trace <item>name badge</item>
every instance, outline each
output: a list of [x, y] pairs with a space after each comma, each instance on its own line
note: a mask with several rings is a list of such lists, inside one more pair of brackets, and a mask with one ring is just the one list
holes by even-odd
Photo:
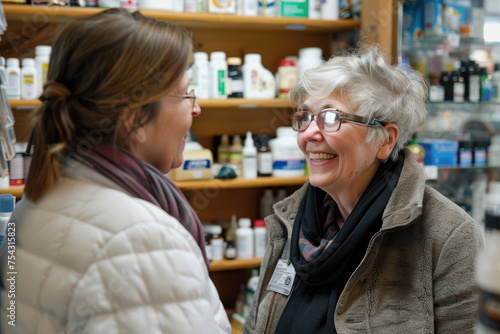
[[288, 296], [291, 291], [295, 277], [295, 270], [293, 266], [289, 261], [284, 259], [280, 259], [277, 264], [270, 281], [267, 287], [267, 290], [277, 292], [284, 295]]

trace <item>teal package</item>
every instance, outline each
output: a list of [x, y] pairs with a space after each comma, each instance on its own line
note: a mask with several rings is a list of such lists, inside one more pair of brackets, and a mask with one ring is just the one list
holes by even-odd
[[403, 32], [404, 36], [403, 37], [405, 44], [410, 45], [412, 44], [412, 41], [420, 39], [423, 37], [424, 27], [424, 7], [423, 0], [412, 0], [405, 3], [403, 7], [403, 23], [404, 21]]

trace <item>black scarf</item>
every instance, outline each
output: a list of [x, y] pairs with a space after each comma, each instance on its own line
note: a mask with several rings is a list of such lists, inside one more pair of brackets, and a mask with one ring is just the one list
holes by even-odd
[[[335, 307], [347, 281], [359, 264], [364, 256], [371, 238], [381, 228], [382, 220], [382, 215], [397, 183], [404, 163], [404, 153], [400, 153], [396, 162], [388, 161], [380, 166], [343, 226], [326, 250], [317, 258], [311, 262], [305, 261], [300, 252], [298, 244], [299, 238], [299, 230], [301, 226], [306, 239], [318, 244], [322, 237], [322, 227], [321, 206], [326, 193], [320, 189], [310, 185], [301, 203], [293, 227], [291, 243], [291, 260], [296, 272], [294, 287], [279, 322], [275, 333], [289, 334], [302, 333], [336, 333], [334, 322]], [[335, 209], [338, 213], [338, 208], [335, 203]]]

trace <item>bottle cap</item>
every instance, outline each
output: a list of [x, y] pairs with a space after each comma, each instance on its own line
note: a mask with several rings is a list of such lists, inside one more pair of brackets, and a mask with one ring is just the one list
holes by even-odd
[[0, 212], [5, 213], [11, 213], [14, 211], [15, 201], [15, 197], [11, 194], [1, 194], [0, 197]]
[[215, 51], [210, 54], [210, 59], [213, 60], [224, 60], [226, 59], [226, 55], [225, 52], [221, 51]]
[[233, 138], [232, 145], [241, 145], [241, 137], [238, 135], [234, 135]]
[[23, 68], [24, 67], [34, 67], [35, 65], [35, 60], [32, 58], [24, 58], [22, 61]]
[[254, 228], [265, 227], [266, 227], [265, 221], [263, 219], [259, 219], [254, 221]]
[[245, 147], [254, 147], [254, 141], [252, 135], [253, 134], [249, 131], [247, 131], [246, 135], [245, 144], [244, 142]]
[[193, 55], [193, 57], [195, 61], [198, 60], [208, 60], [208, 54], [205, 52], [195, 52]]
[[240, 66], [242, 63], [241, 58], [237, 57], [230, 57], [226, 59], [228, 60], [227, 61], [228, 65], [233, 65]]
[[247, 63], [256, 62], [261, 63], [261, 55], [257, 53], [248, 53], [250, 54], [246, 54], [244, 58], [245, 63]]
[[223, 134], [221, 138], [221, 144], [224, 145], [229, 145], [229, 136], [227, 134]]
[[45, 45], [40, 45], [35, 47], [35, 55], [37, 56], [46, 55], [50, 55], [53, 47]]
[[240, 227], [251, 227], [251, 219], [249, 218], [240, 218], [238, 223]]
[[7, 67], [19, 67], [19, 59], [15, 58], [8, 58], [7, 61]]
[[284, 59], [282, 59], [279, 64], [280, 67], [291, 66], [291, 67], [296, 66], [296, 63], [294, 59], [286, 58]]

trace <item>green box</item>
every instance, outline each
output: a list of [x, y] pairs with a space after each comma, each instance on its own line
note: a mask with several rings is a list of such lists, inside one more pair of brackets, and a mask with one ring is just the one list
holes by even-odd
[[281, 16], [284, 17], [308, 17], [308, 0], [288, 0], [284, 1], [285, 0], [281, 1]]

